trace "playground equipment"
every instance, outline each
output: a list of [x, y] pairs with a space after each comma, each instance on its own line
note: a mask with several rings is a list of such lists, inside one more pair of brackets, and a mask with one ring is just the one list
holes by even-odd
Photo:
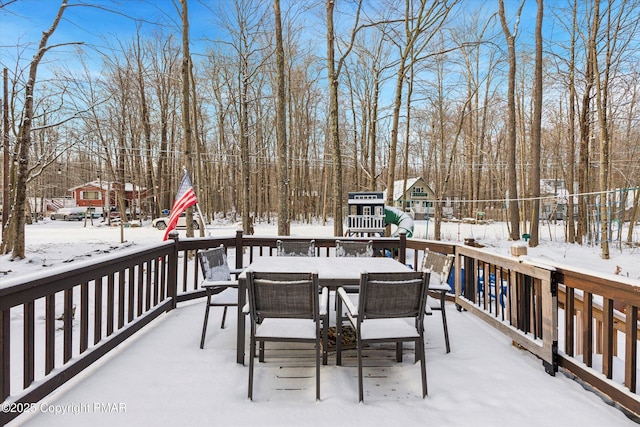
[[390, 207], [384, 206], [385, 216], [385, 222], [388, 224], [393, 224], [397, 226], [397, 228], [392, 235], [392, 236], [396, 237], [404, 230], [406, 237], [412, 237], [414, 228], [414, 222], [412, 217], [407, 213], [397, 208]]
[[413, 218], [407, 213], [397, 208], [384, 206], [383, 192], [356, 192], [348, 194], [348, 215], [346, 221], [346, 236], [373, 236], [375, 235], [384, 236], [386, 226], [389, 224], [397, 225], [397, 229], [393, 233], [393, 237], [397, 236], [404, 231], [407, 237], [412, 237], [414, 228]]

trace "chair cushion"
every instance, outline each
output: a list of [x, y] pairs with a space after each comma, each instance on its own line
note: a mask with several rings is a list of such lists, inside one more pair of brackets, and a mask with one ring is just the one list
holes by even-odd
[[429, 290], [442, 291], [447, 291], [447, 292], [451, 291], [451, 289], [447, 282], [442, 283], [439, 279], [433, 279], [433, 274], [435, 273], [432, 273], [432, 278], [429, 283]]
[[[211, 304], [237, 305], [238, 301], [238, 289], [230, 287], [221, 292], [211, 296]], [[202, 284], [206, 287], [206, 282]]]
[[360, 333], [363, 340], [403, 337], [418, 337], [419, 335], [413, 319], [368, 319], [362, 322]]
[[280, 338], [292, 338], [315, 339], [316, 335], [316, 325], [314, 321], [310, 319], [295, 319], [273, 318], [268, 318], [256, 327], [256, 337], [261, 338], [275, 337]]

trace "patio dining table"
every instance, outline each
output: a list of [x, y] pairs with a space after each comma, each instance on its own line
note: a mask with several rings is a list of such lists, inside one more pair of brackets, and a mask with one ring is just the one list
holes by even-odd
[[361, 272], [401, 272], [412, 271], [411, 268], [391, 258], [379, 257], [270, 257], [257, 257], [238, 278], [239, 291], [238, 296], [237, 337], [237, 363], [244, 364], [245, 341], [245, 315], [242, 309], [246, 302], [246, 270], [250, 270], [262, 272], [317, 272], [320, 286], [334, 290], [343, 285], [358, 286]]

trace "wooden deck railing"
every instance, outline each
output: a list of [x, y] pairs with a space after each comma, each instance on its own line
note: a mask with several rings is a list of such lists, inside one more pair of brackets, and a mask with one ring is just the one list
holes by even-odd
[[96, 261], [86, 262], [63, 269], [59, 268], [15, 281], [6, 280], [0, 290], [0, 387], [3, 409], [0, 413], [0, 426], [24, 412], [32, 410], [33, 404], [79, 373], [164, 312], [175, 307], [176, 274], [177, 257], [174, 242], [165, 242], [142, 249], [133, 250], [114, 256], [105, 256]]
[[507, 257], [494, 254], [469, 246], [456, 247], [455, 272], [456, 303], [462, 308], [472, 312], [504, 333], [520, 346], [537, 355], [543, 362], [546, 371], [551, 375], [557, 373], [557, 286], [554, 275], [555, 267], [539, 265], [513, 257]]
[[619, 405], [636, 414], [640, 414], [640, 404], [637, 391], [638, 332], [640, 328], [638, 321], [638, 307], [640, 307], [640, 283], [636, 280], [610, 274], [590, 274], [567, 267], [557, 267], [557, 279], [559, 284], [560, 334], [559, 362], [560, 366], [607, 395]]
[[[0, 425], [4, 425], [107, 353], [161, 314], [176, 307], [179, 302], [201, 297], [199, 264], [195, 260], [196, 250], [224, 245], [238, 269], [248, 265], [255, 257], [275, 255], [277, 239], [301, 240], [301, 237], [270, 237], [244, 236], [240, 232], [228, 237], [176, 239], [138, 249], [34, 276], [5, 281], [0, 289], [0, 386], [3, 408], [15, 408], [17, 412], [3, 411], [0, 415]], [[624, 408], [640, 415], [640, 407], [636, 388], [639, 288], [637, 281], [598, 277], [563, 268], [540, 265], [513, 257], [501, 257], [473, 247], [407, 238], [402, 234], [399, 238], [340, 238], [351, 240], [372, 240], [375, 251], [393, 256], [417, 269], [425, 249], [455, 255], [455, 302], [462, 308], [482, 318], [542, 359], [546, 370], [553, 375], [559, 365], [610, 396]], [[333, 256], [336, 237], [314, 237], [317, 256]], [[615, 362], [621, 362], [624, 368], [618, 373]]]

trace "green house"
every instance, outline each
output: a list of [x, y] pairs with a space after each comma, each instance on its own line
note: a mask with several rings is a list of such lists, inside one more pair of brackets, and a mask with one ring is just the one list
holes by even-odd
[[[433, 204], [435, 200], [435, 194], [429, 185], [420, 176], [415, 178], [407, 178], [405, 187], [405, 180], [398, 180], [394, 182], [393, 193], [393, 206], [411, 214], [413, 218], [419, 220], [424, 219], [428, 216], [433, 216], [434, 213]], [[386, 191], [384, 195], [386, 201]]]

